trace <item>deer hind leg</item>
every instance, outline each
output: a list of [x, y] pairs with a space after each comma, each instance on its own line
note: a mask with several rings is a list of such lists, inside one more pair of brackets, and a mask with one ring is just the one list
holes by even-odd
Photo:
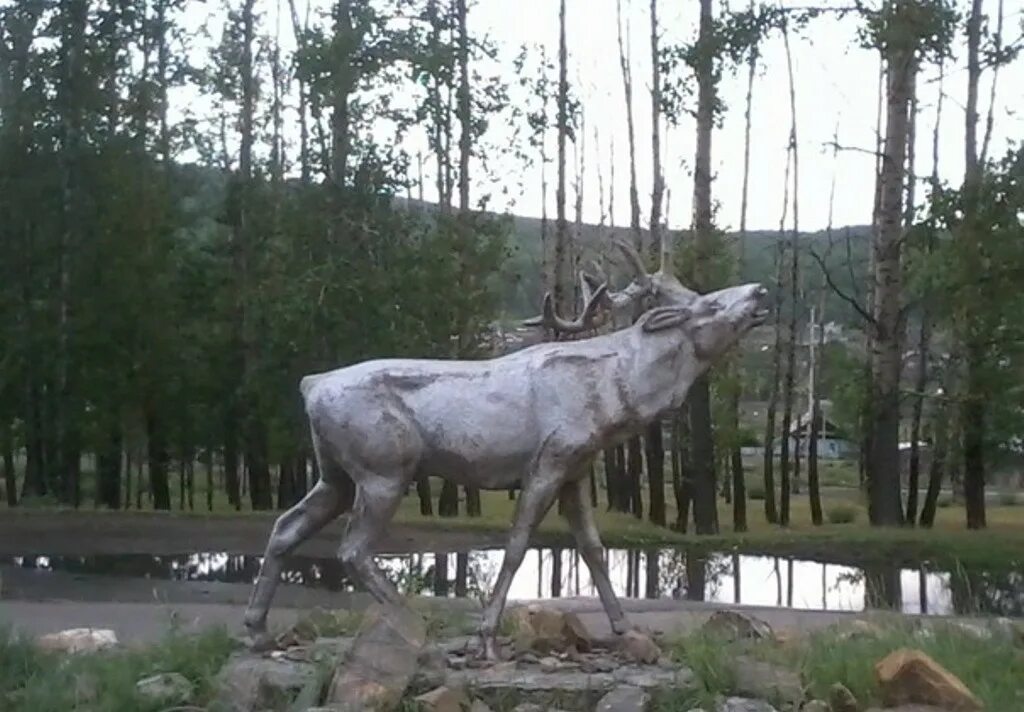
[[321, 480], [314, 487], [302, 500], [283, 514], [276, 520], [266, 548], [265, 555], [244, 616], [245, 625], [257, 646], [265, 645], [266, 621], [268, 612], [282, 569], [284, 557], [290, 554], [304, 541], [321, 529], [339, 514], [339, 495], [335, 487]]
[[402, 597], [373, 560], [373, 548], [380, 535], [393, 517], [403, 495], [408, 478], [391, 479], [376, 475], [366, 474], [357, 478], [357, 491], [353, 510], [337, 553], [337, 557], [353, 581], [363, 586], [379, 604], [402, 605]]
[[481, 618], [479, 630], [482, 655], [489, 660], [497, 660], [497, 653], [495, 636], [499, 622], [513, 578], [521, 564], [532, 533], [553, 504], [562, 480], [560, 473], [552, 469], [548, 471], [538, 471], [533, 478], [526, 478], [518, 500], [514, 520], [494, 590]]
[[604, 549], [600, 539], [589, 498], [586, 478], [581, 478], [575, 482], [567, 483], [562, 490], [564, 512], [580, 552], [589, 570], [614, 633], [623, 634], [631, 627], [611, 584], [604, 558]]

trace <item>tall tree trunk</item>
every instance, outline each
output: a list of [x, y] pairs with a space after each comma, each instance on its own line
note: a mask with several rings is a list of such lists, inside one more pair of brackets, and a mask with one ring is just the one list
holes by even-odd
[[[700, 18], [696, 66], [698, 94], [694, 172], [694, 225], [695, 245], [694, 283], [697, 291], [706, 291], [711, 287], [710, 262], [713, 252], [713, 234], [711, 188], [711, 151], [716, 95], [716, 84], [713, 53], [715, 32], [711, 0], [700, 0]], [[714, 445], [711, 413], [710, 380], [706, 373], [695, 381], [691, 389], [689, 399], [690, 428], [692, 443], [691, 457], [693, 470], [693, 503], [695, 530], [697, 534], [715, 534], [719, 531], [716, 494]]]
[[566, 0], [560, 0], [559, 21], [559, 76], [557, 106], [557, 148], [556, 229], [554, 258], [554, 298], [556, 310], [562, 314], [573, 313], [573, 288], [574, 282], [571, 272], [571, 259], [568, 228], [566, 216], [566, 142], [569, 130], [567, 64], [566, 17]]
[[[921, 434], [925, 395], [929, 377], [929, 358], [932, 322], [932, 316], [928, 296], [922, 300], [918, 346], [918, 365], [911, 428], [911, 451], [906, 522], [912, 525], [918, 521], [917, 502], [917, 491], [919, 483], [920, 457], [919, 443]], [[944, 99], [944, 63], [940, 60], [939, 71], [938, 94], [935, 123], [932, 138], [932, 172], [930, 181], [933, 193], [941, 187], [939, 176], [939, 140]], [[932, 462], [930, 466], [928, 489], [925, 503], [920, 513], [920, 523], [924, 525], [928, 499], [932, 497], [929, 527], [933, 518], [941, 483], [941, 468], [935, 469], [938, 445], [933, 430], [932, 447]], [[936, 246], [935, 229], [929, 229], [926, 248], [929, 255], [933, 254]]]
[[16, 507], [18, 502], [16, 476], [14, 458], [14, 444], [10, 426], [5, 424], [3, 427], [3, 439], [0, 443], [2, 450], [5, 490], [6, 501], [8, 507]]
[[77, 507], [80, 500], [80, 445], [77, 373], [72, 336], [74, 315], [73, 294], [73, 256], [78, 252], [82, 239], [81, 191], [82, 125], [81, 113], [85, 107], [83, 63], [87, 61], [85, 44], [89, 7], [87, 0], [69, 0], [61, 4], [60, 16], [61, 74], [57, 97], [60, 125], [60, 151], [58, 155], [61, 185], [61, 221], [57, 251], [58, 287], [56, 435], [57, 456], [55, 478], [58, 483], [57, 494], [61, 501]]
[[[799, 161], [796, 117], [795, 84], [788, 30], [784, 23], [782, 30], [786, 55], [791, 121], [789, 136], [789, 147], [792, 157], [792, 198], [793, 220], [790, 244], [790, 272], [789, 276], [790, 298], [790, 317], [787, 327], [786, 360], [783, 391], [783, 407], [780, 473], [780, 493], [781, 497], [780, 524], [787, 527], [790, 522], [790, 472], [789, 449], [794, 399], [796, 348], [798, 339], [797, 325], [800, 299], [799, 252]], [[794, 454], [794, 463], [798, 462], [799, 454], [799, 439]], [[794, 491], [798, 491], [798, 486], [794, 486]], [[793, 485], [798, 481], [796, 476]]]
[[674, 419], [673, 426], [673, 479], [677, 518], [673, 528], [685, 534], [688, 527], [690, 508], [692, 500], [692, 478], [690, 472], [690, 464], [689, 451], [686, 446], [689, 441], [689, 422], [688, 407], [684, 404]]
[[633, 110], [631, 67], [628, 36], [629, 32], [628, 19], [625, 36], [623, 32], [621, 0], [616, 0], [619, 59], [623, 82], [624, 96], [627, 124], [627, 131], [630, 160], [630, 224], [633, 231], [634, 244], [637, 250], [641, 250], [640, 211], [638, 185], [636, 171], [636, 147]]
[[[979, 305], [972, 305], [962, 317], [960, 329], [965, 362], [964, 387], [960, 417], [963, 430], [963, 478], [967, 528], [979, 529], [986, 527], [985, 490], [985, 394], [981, 374], [985, 366], [985, 349], [983, 345], [987, 337], [975, 311]], [[962, 268], [969, 281], [979, 280], [984, 276], [979, 231], [975, 223], [982, 167], [978, 159], [977, 138], [978, 106], [978, 85], [981, 72], [980, 55], [982, 12], [982, 0], [973, 0], [967, 24], [968, 44], [968, 85], [965, 134], [965, 177], [964, 181], [965, 215], [957, 237], [966, 246], [961, 252], [965, 263]]]
[[419, 503], [419, 508], [421, 516], [433, 516], [432, 497], [429, 478], [425, 476], [421, 476], [416, 478], [416, 490]]
[[267, 444], [266, 427], [262, 417], [256, 374], [260, 357], [256, 321], [252, 303], [255, 292], [255, 236], [249, 213], [253, 178], [254, 115], [256, 108], [256, 94], [253, 43], [255, 39], [255, 0], [245, 0], [242, 7], [241, 19], [243, 32], [239, 76], [241, 89], [239, 122], [240, 134], [237, 223], [237, 247], [239, 266], [238, 276], [240, 280], [238, 303], [242, 351], [242, 373], [244, 400], [243, 445], [246, 473], [248, 477], [251, 505], [254, 510], [272, 509], [272, 499]]
[[[470, 40], [467, 25], [467, 0], [456, 0], [456, 10], [459, 34], [458, 47], [459, 81], [457, 107], [460, 130], [459, 143], [460, 158], [459, 175], [460, 214], [459, 227], [461, 231], [460, 241], [466, 250], [471, 239], [470, 176], [470, 163], [472, 147], [472, 122], [469, 59]], [[467, 486], [465, 490], [466, 512], [469, 517], [477, 517], [482, 514], [479, 488]], [[463, 264], [460, 274], [467, 270]]]
[[116, 420], [107, 424], [103, 433], [103, 441], [97, 453], [96, 477], [97, 481], [97, 501], [109, 509], [118, 510], [121, 506], [121, 470], [123, 446], [120, 424]]
[[446, 479], [443, 480], [438, 503], [438, 516], [450, 518], [458, 516], [458, 506], [459, 502], [458, 489], [457, 485]]
[[214, 449], [211, 443], [207, 447], [204, 455], [204, 459], [206, 478], [206, 504], [208, 513], [213, 511], [214, 488]]
[[[158, 510], [171, 510], [171, 498], [168, 474], [169, 457], [163, 425], [159, 420], [155, 410], [151, 407], [145, 416], [145, 420], [148, 454], [149, 485], [154, 508]], [[141, 495], [141, 484], [139, 490]]]
[[[787, 150], [784, 181], [783, 208], [775, 257], [776, 274], [775, 279], [776, 288], [773, 306], [773, 320], [775, 332], [771, 386], [769, 398], [766, 409], [766, 420], [764, 440], [763, 469], [765, 496], [764, 503], [766, 519], [771, 524], [779, 523], [779, 514], [776, 507], [774, 479], [776, 420], [781, 379], [783, 347], [782, 315], [784, 262], [785, 261], [784, 236], [786, 217], [788, 213], [790, 176], [792, 152]], [[783, 431], [782, 436], [782, 447], [787, 453], [789, 433]]]
[[[668, 246], [662, 244], [669, 236], [662, 231], [662, 200], [665, 188], [661, 162], [660, 129], [661, 114], [660, 61], [657, 10], [657, 0], [651, 0], [650, 4], [652, 75], [651, 100], [653, 181], [650, 220], [651, 249], [652, 259], [656, 259], [660, 254], [669, 254]], [[664, 453], [662, 423], [659, 418], [649, 425], [645, 437], [645, 447], [650, 498], [649, 518], [653, 523], [664, 526], [666, 522], [664, 495]], [[664, 269], [671, 269], [670, 265], [665, 264]]]
[[[748, 60], [748, 71], [744, 118], [744, 150], [738, 246], [735, 275], [737, 283], [744, 279], [747, 236], [747, 219], [749, 188], [753, 87], [757, 65], [758, 53], [756, 45], [750, 49]], [[729, 405], [731, 425], [735, 436], [730, 455], [733, 486], [733, 527], [735, 532], [747, 532], [745, 473], [739, 436], [740, 424], [740, 402], [742, 398], [742, 381], [739, 360], [732, 362], [737, 375]]]
[[626, 470], [628, 486], [628, 511], [638, 519], [643, 519], [642, 477], [643, 471], [643, 447], [640, 437], [635, 437], [628, 441]]
[[942, 480], [946, 465], [950, 429], [946, 409], [941, 407], [936, 407], [933, 411], [931, 427], [933, 438], [932, 455], [929, 467], [929, 481], [919, 520], [920, 527], [933, 527], [939, 497], [941, 493]]
[[902, 358], [903, 325], [901, 288], [902, 269], [901, 264], [904, 175], [914, 59], [912, 50], [896, 46], [885, 49], [888, 69], [886, 139], [882, 162], [878, 228], [874, 246], [873, 363], [869, 474], [869, 515], [873, 525], [896, 526], [903, 522], [899, 451], [900, 397], [899, 389]]
[[226, 492], [229, 502], [237, 511], [241, 509], [240, 476], [240, 467], [238, 447], [236, 409], [233, 404], [229, 403], [224, 424], [224, 481]]

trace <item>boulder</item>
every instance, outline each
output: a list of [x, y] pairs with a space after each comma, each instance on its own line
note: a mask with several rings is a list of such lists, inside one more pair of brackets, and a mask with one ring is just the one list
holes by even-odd
[[732, 668], [734, 683], [734, 692], [739, 695], [760, 699], [797, 707], [804, 697], [803, 685], [798, 674], [785, 668], [744, 656], [738, 656], [733, 659]]
[[651, 702], [651, 695], [646, 691], [634, 686], [620, 686], [609, 692], [600, 699], [594, 712], [646, 712]]
[[417, 669], [421, 654], [426, 644], [426, 627], [422, 617], [405, 607], [375, 605], [368, 610], [364, 623], [347, 657], [336, 671], [330, 685], [327, 700], [330, 705], [360, 706], [365, 709], [394, 706], [400, 700]]
[[838, 640], [850, 640], [876, 638], [880, 637], [883, 632], [879, 626], [867, 620], [859, 619], [854, 619], [844, 623], [836, 625], [835, 628]]
[[191, 699], [194, 692], [194, 685], [181, 674], [172, 672], [154, 675], [140, 680], [136, 683], [136, 691], [139, 696], [153, 702], [168, 705], [179, 705], [187, 702]]
[[733, 611], [722, 610], [712, 614], [702, 627], [705, 633], [730, 641], [750, 639], [770, 639], [775, 637], [771, 627], [767, 622], [752, 616]]
[[431, 691], [415, 697], [414, 701], [416, 708], [422, 712], [461, 712], [471, 704], [463, 689], [441, 686]]
[[833, 712], [833, 711], [828, 702], [821, 700], [811, 700], [804, 705], [801, 709], [801, 712]]
[[983, 709], [983, 704], [959, 679], [926, 654], [918, 650], [904, 648], [894, 651], [876, 664], [875, 673], [885, 703], [890, 707], [909, 704], [923, 704], [936, 706], [954, 712], [972, 712]]
[[857, 698], [854, 695], [846, 686], [841, 683], [835, 683], [830, 687], [829, 694], [829, 702], [833, 712], [858, 712], [860, 708]]
[[770, 704], [762, 700], [739, 697], [730, 697], [719, 703], [717, 707], [717, 712], [778, 712], [778, 710]]
[[281, 711], [291, 709], [300, 697], [307, 699], [309, 704], [316, 705], [325, 682], [316, 663], [277, 658], [253, 656], [247, 653], [233, 655], [220, 671], [215, 681], [217, 708], [230, 712]]
[[515, 652], [520, 655], [529, 652], [534, 652], [544, 655], [554, 652], [563, 652], [573, 647], [579, 652], [589, 652], [594, 646], [594, 637], [575, 613], [562, 611], [537, 605], [515, 607], [510, 610], [505, 619], [508, 626], [511, 630]]
[[469, 709], [469, 712], [492, 712], [491, 708], [485, 703], [478, 699], [474, 699]]
[[64, 630], [57, 633], [41, 635], [36, 642], [38, 647], [46, 651], [74, 654], [79, 653], [93, 653], [116, 646], [118, 642], [115, 632], [109, 629], [77, 628]]
[[630, 630], [621, 636], [620, 650], [629, 660], [640, 663], [651, 664], [656, 664], [661, 656], [661, 650], [649, 635], [635, 630]]
[[594, 646], [594, 637], [590, 631], [584, 626], [578, 615], [572, 612], [566, 612], [564, 616], [563, 634], [567, 644], [571, 646], [578, 652], [590, 652]]

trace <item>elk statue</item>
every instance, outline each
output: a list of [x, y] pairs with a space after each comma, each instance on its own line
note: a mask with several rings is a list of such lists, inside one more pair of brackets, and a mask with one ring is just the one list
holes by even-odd
[[634, 250], [622, 245], [638, 276], [623, 291], [610, 291], [605, 283], [587, 291], [581, 315], [572, 321], [556, 315], [549, 296], [539, 323], [562, 334], [592, 331], [598, 320], [614, 313], [650, 307], [629, 327], [591, 338], [539, 344], [499, 358], [475, 361], [398, 359], [374, 360], [303, 378], [300, 386], [321, 478], [303, 500], [282, 515], [274, 525], [244, 619], [253, 641], [267, 641], [266, 619], [285, 556], [340, 513], [339, 481], [348, 473], [356, 485], [355, 503], [337, 554], [350, 576], [382, 604], [402, 605], [400, 595], [373, 561], [374, 544], [395, 513], [408, 484], [421, 475], [438, 475], [480, 489], [503, 490], [518, 482], [522, 486], [500, 571], [480, 622], [481, 653], [488, 659], [497, 658], [495, 635], [514, 574], [520, 566], [532, 532], [561, 493], [568, 522], [616, 634], [630, 627], [610, 582], [586, 487], [587, 464], [596, 453], [641, 431], [649, 422], [681, 406], [692, 383], [743, 335], [766, 319], [766, 289], [754, 283], [699, 295], [685, 288], [664, 267], [648, 275]]

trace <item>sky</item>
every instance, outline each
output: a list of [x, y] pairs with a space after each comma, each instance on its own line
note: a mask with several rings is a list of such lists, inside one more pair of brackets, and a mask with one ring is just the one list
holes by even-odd
[[[821, 17], [790, 38], [795, 78], [798, 161], [799, 228], [807, 230], [823, 229], [828, 224], [830, 187], [835, 180], [834, 226], [870, 223], [873, 198], [879, 60], [877, 51], [859, 48], [856, 36], [859, 19]], [[610, 190], [610, 145], [615, 144], [615, 224], [628, 223], [628, 163], [626, 121], [616, 33], [616, 0], [567, 0], [567, 32], [570, 77], [582, 99], [586, 120], [584, 219], [591, 223], [601, 220], [595, 167], [600, 163], [606, 190]], [[781, 219], [790, 115], [787, 68], [783, 42], [777, 33], [765, 45], [754, 89], [748, 222], [749, 229], [778, 229]], [[558, 57], [558, 0], [477, 0], [468, 17], [471, 34], [485, 34], [498, 46], [500, 69], [510, 83], [517, 81], [511, 61], [522, 45], [544, 45], [549, 57]], [[740, 221], [746, 67], [725, 74], [720, 91], [727, 107], [722, 126], [712, 135], [713, 199], [718, 205], [717, 224], [726, 229], [737, 229]], [[650, 20], [648, 0], [621, 0], [631, 49], [639, 190], [645, 225], [650, 209], [651, 176]], [[963, 175], [966, 63], [964, 39], [959, 36], [953, 60], [946, 63], [939, 145], [939, 175], [945, 180], [958, 185]], [[690, 227], [693, 183], [694, 122], [687, 115], [678, 126], [662, 128], [662, 148], [669, 227], [676, 229]], [[497, 161], [487, 177], [475, 181], [473, 195], [492, 194], [491, 208], [535, 217], [541, 214], [542, 196], [539, 165], [527, 170], [511, 157]], [[999, 71], [990, 157], [1000, 156], [1024, 134], [1024, 59]], [[926, 178], [932, 171], [932, 140], [939, 94], [938, 67], [924, 66], [918, 84], [919, 105], [915, 173]], [[658, 1], [662, 46], [693, 40], [700, 7], [697, 0]], [[1020, 40], [1024, 18], [1024, 0], [1004, 0], [1004, 37], [1009, 41]], [[264, 2], [265, 23], [272, 31], [278, 6], [282, 13], [282, 44], [291, 44], [287, 2]], [[513, 134], [507, 121], [494, 121], [486, 138], [490, 144], [509, 145]], [[983, 135], [993, 72], [988, 71], [981, 77], [979, 139]], [[188, 23], [202, 24], [209, 17], [211, 3], [196, 3], [187, 12]], [[403, 145], [412, 154], [426, 149], [422, 135], [414, 132]], [[548, 214], [553, 216], [555, 165], [549, 165]], [[836, 159], [828, 145], [836, 134], [840, 144], [860, 150], [842, 151]], [[572, 154], [569, 150], [568, 204], [574, 204]], [[321, 8], [326, 0], [295, 0], [302, 15], [307, 1]], [[285, 130], [294, 137], [298, 130], [293, 111]], [[984, 10], [995, 16], [997, 0], [984, 0]], [[436, 198], [429, 173], [425, 199]], [[835, 7], [849, 3], [823, 0], [817, 6]], [[553, 131], [548, 144], [548, 156], [556, 154]], [[927, 196], [923, 183], [917, 194], [918, 204]]]

